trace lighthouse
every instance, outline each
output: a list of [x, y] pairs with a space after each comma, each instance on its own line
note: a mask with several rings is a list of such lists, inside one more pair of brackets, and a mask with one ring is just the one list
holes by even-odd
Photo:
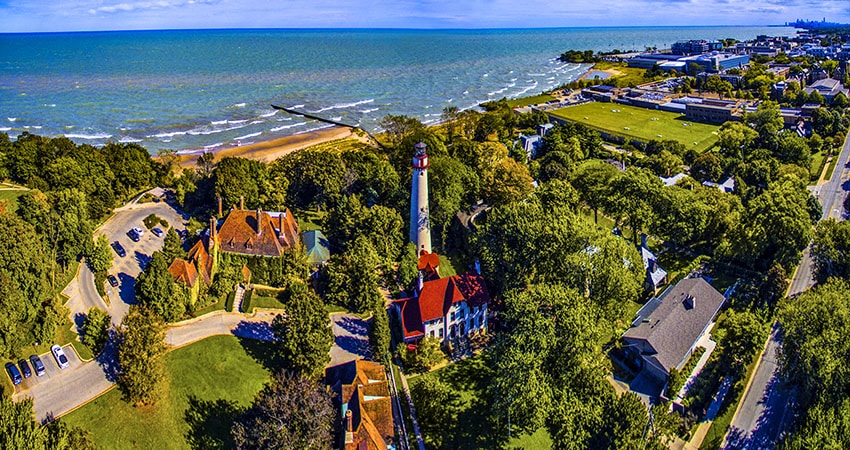
[[413, 169], [411, 191], [410, 230], [410, 240], [417, 246], [417, 254], [421, 254], [424, 251], [431, 253], [431, 241], [428, 202], [428, 179], [427, 170], [429, 166], [429, 161], [426, 152], [426, 146], [422, 141], [414, 146], [415, 150], [412, 162]]

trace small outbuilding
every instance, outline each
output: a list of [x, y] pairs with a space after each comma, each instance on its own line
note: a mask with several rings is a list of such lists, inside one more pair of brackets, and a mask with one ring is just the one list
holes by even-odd
[[330, 257], [330, 246], [329, 242], [323, 233], [319, 230], [311, 230], [303, 233], [301, 237], [305, 248], [307, 262], [313, 266], [320, 266], [326, 263]]

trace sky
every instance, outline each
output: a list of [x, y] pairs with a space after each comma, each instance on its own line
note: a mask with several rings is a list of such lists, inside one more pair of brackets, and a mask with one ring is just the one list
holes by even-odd
[[799, 19], [850, 23], [850, 0], [0, 0], [0, 32], [30, 32], [217, 28], [505, 28], [672, 25], [775, 25]]

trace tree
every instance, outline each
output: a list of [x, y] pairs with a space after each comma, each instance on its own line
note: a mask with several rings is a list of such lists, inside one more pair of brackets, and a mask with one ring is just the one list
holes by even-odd
[[257, 395], [250, 409], [233, 423], [232, 433], [237, 449], [323, 449], [332, 447], [335, 412], [332, 402], [332, 395], [328, 388], [315, 381], [290, 373], [278, 373]]
[[594, 211], [594, 221], [598, 224], [598, 211], [602, 206], [606, 204], [606, 200], [612, 195], [611, 189], [611, 185], [614, 179], [619, 176], [619, 173], [613, 165], [603, 161], [588, 161], [577, 169], [572, 178], [571, 182], [578, 192], [583, 202]]
[[151, 260], [137, 279], [135, 286], [136, 296], [140, 303], [149, 307], [168, 322], [173, 322], [179, 319], [185, 313], [187, 300], [186, 291], [182, 285], [177, 284], [168, 269], [169, 264], [162, 252], [156, 251], [152, 256]]
[[88, 258], [88, 262], [93, 272], [105, 272], [112, 266], [113, 260], [113, 254], [107, 236], [102, 234], [96, 238], [95, 243]]
[[379, 278], [376, 271], [379, 260], [378, 256], [370, 242], [363, 236], [359, 236], [353, 243], [350, 249], [341, 255], [333, 255], [327, 265], [322, 268], [322, 272], [324, 283], [323, 295], [331, 303], [346, 307], [359, 313], [375, 310], [383, 302], [383, 298], [379, 291]]
[[850, 222], [842, 221], [838, 222], [833, 219], [829, 219], [819, 223], [816, 227], [811, 249], [811, 255], [813, 263], [813, 274], [816, 281], [824, 284], [829, 278], [836, 277], [850, 280]]
[[391, 144], [395, 146], [404, 138], [413, 133], [422, 130], [425, 126], [417, 119], [409, 117], [405, 115], [387, 115], [382, 118], [379, 123], [379, 126], [384, 129], [390, 138]]
[[373, 311], [373, 316], [369, 333], [369, 339], [373, 349], [376, 360], [382, 361], [385, 363], [389, 363], [390, 341], [390, 331], [388, 315], [386, 309], [382, 307]]
[[444, 355], [440, 348], [440, 340], [432, 337], [425, 337], [419, 343], [416, 349], [410, 349], [406, 347], [401, 356], [403, 362], [408, 369], [421, 372], [426, 372], [445, 359]]
[[198, 174], [203, 178], [210, 178], [215, 168], [215, 155], [211, 152], [203, 152], [198, 158], [196, 162]]
[[408, 242], [403, 251], [398, 266], [398, 281], [403, 290], [409, 289], [416, 280], [419, 273], [418, 268], [418, 257], [415, 244]]
[[690, 175], [699, 181], [709, 181], [718, 182], [722, 174], [722, 167], [718, 158], [713, 152], [706, 152], [697, 157], [691, 166]]
[[411, 398], [415, 403], [420, 426], [428, 447], [437, 449], [450, 448], [453, 443], [453, 436], [448, 435], [449, 430], [455, 429], [461, 402], [458, 393], [436, 376], [426, 382], [413, 383], [410, 390]]
[[40, 425], [33, 420], [32, 398], [25, 397], [19, 401], [14, 401], [9, 397], [0, 395], [0, 415], [3, 419], [0, 423], [0, 443], [5, 450], [92, 450], [96, 448], [91, 441], [87, 432], [77, 427], [69, 427], [61, 420], [57, 420], [45, 425]]
[[320, 373], [329, 359], [329, 352], [333, 342], [333, 334], [329, 326], [329, 320], [326, 309], [320, 298], [305, 286], [297, 285], [290, 288], [291, 292], [286, 303], [286, 315], [276, 315], [272, 323], [272, 329], [276, 337], [280, 340], [279, 347], [280, 354], [287, 367], [304, 376], [314, 376]]
[[486, 202], [491, 205], [499, 205], [521, 200], [527, 197], [532, 191], [532, 180], [528, 173], [527, 167], [518, 163], [512, 159], [506, 158], [493, 165], [489, 171], [485, 172], [482, 189]]
[[461, 209], [472, 203], [476, 199], [479, 189], [479, 176], [468, 167], [456, 159], [447, 157], [431, 157], [431, 164], [428, 171], [430, 200], [429, 198], [430, 218], [432, 223], [441, 226], [448, 223], [451, 218]]
[[176, 259], [183, 258], [185, 255], [182, 245], [182, 241], [175, 229], [172, 227], [168, 229], [164, 238], [162, 252], [166, 261], [173, 261]]
[[721, 152], [724, 156], [743, 159], [748, 150], [751, 149], [756, 140], [759, 136], [759, 133], [743, 123], [730, 121], [723, 124], [718, 131], [718, 142]]
[[160, 398], [167, 376], [163, 359], [168, 348], [165, 339], [166, 326], [161, 317], [150, 308], [133, 306], [127, 315], [123, 318], [118, 331], [118, 358], [119, 368], [118, 384], [124, 393], [126, 400], [138, 406], [154, 404]]
[[342, 190], [345, 178], [346, 170], [340, 155], [336, 153], [312, 149], [306, 149], [297, 152], [291, 153], [273, 162], [269, 169], [271, 179], [286, 179], [289, 183], [286, 198], [288, 204], [303, 209], [311, 207], [318, 208], [324, 207], [330, 199], [340, 194]]
[[81, 342], [92, 350], [93, 354], [99, 354], [104, 347], [109, 337], [109, 330], [111, 326], [111, 316], [99, 308], [93, 307], [87, 313], [82, 325]]
[[267, 205], [273, 191], [277, 190], [283, 193], [287, 191], [286, 177], [279, 178], [278, 185], [272, 186], [269, 171], [265, 163], [259, 161], [235, 157], [226, 157], [220, 160], [213, 173], [216, 196], [220, 197], [225, 205], [237, 205], [243, 199], [247, 208], [264, 208], [271, 205]]
[[720, 326], [720, 333], [719, 344], [722, 350], [721, 366], [728, 368], [729, 373], [742, 376], [745, 368], [754, 358], [756, 349], [761, 348], [767, 336], [767, 326], [751, 311], [738, 312], [730, 310]]

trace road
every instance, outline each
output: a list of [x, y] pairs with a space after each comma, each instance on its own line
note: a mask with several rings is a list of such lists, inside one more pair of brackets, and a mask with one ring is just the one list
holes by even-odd
[[[790, 407], [793, 400], [793, 394], [782, 388], [778, 380], [777, 352], [781, 347], [782, 334], [775, 323], [761, 356], [760, 360], [734, 416], [722, 447], [726, 449], [751, 448], [772, 448], [792, 412]], [[820, 200], [823, 207], [822, 221], [830, 218], [843, 220], [843, 202], [850, 188], [850, 170], [847, 166], [850, 159], [850, 135], [848, 135], [840, 152], [834, 172], [828, 182], [814, 187], [811, 192]], [[812, 262], [809, 249], [807, 247], [789, 286], [788, 296], [794, 296], [811, 287], [814, 283], [812, 275]]]
[[[50, 352], [40, 356], [46, 368], [46, 375], [41, 377], [31, 377], [17, 387], [12, 399], [18, 401], [25, 397], [31, 397], [36, 418], [40, 423], [52, 417], [59, 417], [94, 399], [112, 387], [115, 380], [115, 350], [109, 346], [95, 361], [81, 362], [69, 344], [64, 350], [69, 359], [69, 368], [60, 370]], [[168, 329], [166, 339], [172, 350], [216, 335], [231, 335], [254, 339], [269, 340], [274, 338], [271, 332], [270, 323], [275, 314], [267, 311], [259, 312], [255, 316], [221, 311], [208, 314], [201, 317], [173, 324]]]

